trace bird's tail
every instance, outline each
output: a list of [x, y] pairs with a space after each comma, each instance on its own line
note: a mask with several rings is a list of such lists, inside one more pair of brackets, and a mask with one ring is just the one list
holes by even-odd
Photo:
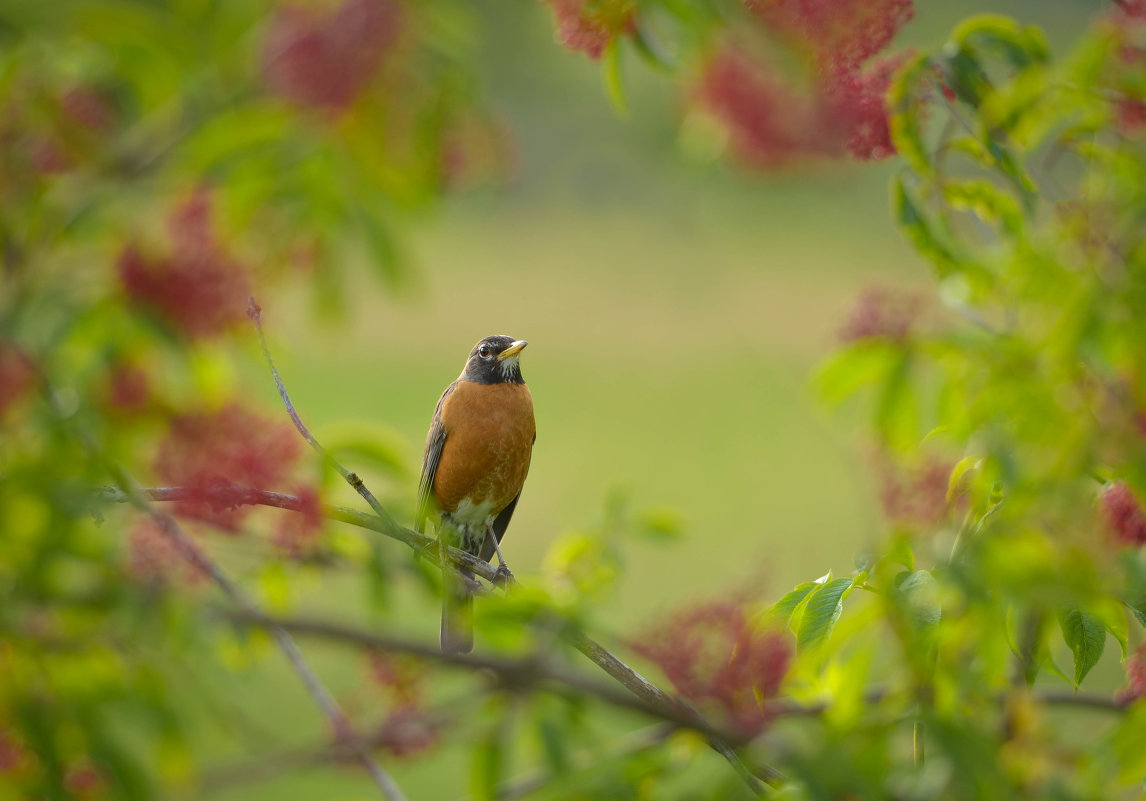
[[[440, 644], [442, 652], [447, 654], [468, 653], [473, 650], [473, 597], [461, 580], [455, 576], [446, 578], [444, 590], [441, 623]], [[467, 571], [461, 571], [467, 579], [473, 575]]]

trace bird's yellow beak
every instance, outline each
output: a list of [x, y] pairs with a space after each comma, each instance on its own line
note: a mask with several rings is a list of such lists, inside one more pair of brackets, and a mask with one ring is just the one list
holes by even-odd
[[508, 358], [516, 356], [528, 345], [528, 342], [524, 340], [517, 340], [504, 350], [497, 356], [498, 360], [502, 361]]

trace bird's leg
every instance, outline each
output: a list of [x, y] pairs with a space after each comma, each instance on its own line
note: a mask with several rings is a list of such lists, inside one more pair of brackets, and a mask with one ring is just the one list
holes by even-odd
[[505, 586], [514, 579], [513, 575], [508, 567], [500, 550], [498, 539], [491, 525], [487, 527], [486, 536], [492, 540], [499, 563], [496, 574], [493, 581], [494, 586]]

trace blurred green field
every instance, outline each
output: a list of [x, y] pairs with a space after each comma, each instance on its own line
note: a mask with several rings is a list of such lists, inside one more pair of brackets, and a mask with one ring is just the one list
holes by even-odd
[[[397, 292], [384, 291], [365, 270], [353, 277], [344, 312], [336, 322], [320, 319], [296, 292], [261, 297], [275, 353], [299, 410], [317, 432], [354, 422], [389, 428], [402, 441], [409, 474], [398, 482], [363, 469], [363, 476], [400, 509], [412, 505], [425, 432], [438, 394], [457, 374], [473, 341], [494, 332], [531, 340], [521, 364], [535, 399], [539, 433], [531, 473], [506, 540], [505, 554], [520, 577], [535, 573], [555, 536], [599, 521], [608, 495], [623, 490], [635, 509], [671, 509], [680, 516], [683, 536], [677, 543], [629, 547], [624, 579], [608, 607], [609, 634], [623, 635], [679, 605], [749, 586], [775, 596], [797, 581], [851, 568], [852, 556], [879, 526], [855, 408], [832, 414], [816, 401], [808, 383], [858, 289], [875, 282], [925, 285], [927, 270], [896, 233], [887, 212], [887, 180], [895, 164], [753, 180], [677, 158], [673, 122], [676, 100], [656, 78], [634, 69], [629, 73], [633, 115], [622, 120], [610, 109], [594, 66], [551, 45], [546, 11], [519, 3], [513, 16], [486, 5], [491, 32], [488, 84], [519, 137], [520, 178], [508, 191], [461, 197], [430, 215], [404, 243], [414, 274]], [[242, 697], [285, 742], [301, 742], [322, 723], [273, 653], [269, 653]], [[216, 799], [369, 798], [375, 793], [354, 771], [324, 770], [212, 795]], [[412, 798], [454, 798], [464, 794], [468, 768], [448, 751], [428, 760], [395, 764], [393, 773]], [[1012, 2], [991, 7], [1049, 24], [1052, 41], [1062, 41], [1095, 4]], [[912, 41], [935, 42], [974, 5], [921, 3]], [[361, 680], [362, 664], [340, 651], [311, 647], [320, 670], [338, 688]], [[340, 606], [365, 591], [332, 579], [301, 594], [337, 616]], [[278, 399], [253, 350], [241, 383], [271, 408]], [[437, 619], [423, 610], [404, 622], [434, 640]], [[701, 751], [704, 770], [722, 770], [717, 757]], [[392, 546], [394, 560], [408, 558], [402, 547]]]

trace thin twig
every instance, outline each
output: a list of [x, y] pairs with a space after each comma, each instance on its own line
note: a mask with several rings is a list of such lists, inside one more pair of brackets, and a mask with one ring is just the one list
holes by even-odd
[[[126, 501], [151, 519], [182, 556], [208, 577], [237, 608], [257, 613], [257, 607], [214, 561], [210, 559], [184, 531], [174, 518], [151, 503], [147, 497], [137, 489], [138, 485], [123, 467], [108, 458], [87, 430], [73, 421], [60, 405], [57, 395], [45, 376], [40, 377], [49, 406], [61, 422], [70, 425], [83, 446], [93, 458], [104, 466], [126, 495]], [[272, 635], [288, 660], [331, 725], [335, 735], [356, 750], [356, 755], [375, 783], [389, 801], [406, 801], [405, 796], [395, 782], [374, 760], [353, 731], [347, 718], [315, 673], [286, 629], [271, 629]]]
[[249, 297], [248, 314], [254, 324], [263, 355], [271, 371], [274, 381], [287, 412], [299, 433], [327, 464], [334, 468], [339, 474], [370, 506], [379, 517], [397, 525], [357, 474], [349, 471], [330, 455], [328, 451], [316, 440], [302, 421], [294, 407], [268, 347], [261, 321], [261, 308], [253, 297]]
[[[571, 642], [592, 661], [639, 698], [659, 709], [662, 716], [685, 713], [693, 722], [693, 726], [713, 730], [700, 714], [676, 701], [642, 677], [601, 645], [579, 631], [572, 635]], [[262, 351], [287, 411], [300, 435], [364, 498], [387, 528], [405, 540], [411, 532], [397, 525], [357, 475], [336, 462], [313, 436], [298, 415], [271, 356], [261, 324], [261, 309], [252, 296], [249, 300], [248, 314], [254, 323]], [[782, 780], [779, 772], [769, 768], [763, 781], [749, 770], [730, 745], [719, 736], [709, 736], [709, 744], [727, 760], [756, 795], [764, 795], [766, 791], [765, 783], [777, 784]], [[491, 571], [495, 577], [498, 572], [485, 562], [473, 572], [485, 578]], [[479, 564], [485, 561], [474, 558]]]
[[475, 653], [443, 653], [436, 643], [428, 643], [371, 632], [338, 623], [312, 619], [276, 617], [245, 610], [224, 614], [229, 621], [272, 629], [277, 627], [302, 636], [313, 636], [371, 650], [411, 655], [440, 665], [472, 671], [488, 671], [496, 676], [501, 687], [512, 690], [544, 689], [564, 694], [574, 691], [577, 695], [593, 697], [614, 706], [639, 712], [673, 724], [677, 727], [696, 731], [710, 738], [720, 738], [729, 742], [744, 743], [746, 738], [733, 732], [717, 729], [691, 710], [674, 702], [667, 704], [651, 701], [617, 689], [614, 685], [597, 681], [552, 661], [535, 656], [528, 658], [511, 658]]

